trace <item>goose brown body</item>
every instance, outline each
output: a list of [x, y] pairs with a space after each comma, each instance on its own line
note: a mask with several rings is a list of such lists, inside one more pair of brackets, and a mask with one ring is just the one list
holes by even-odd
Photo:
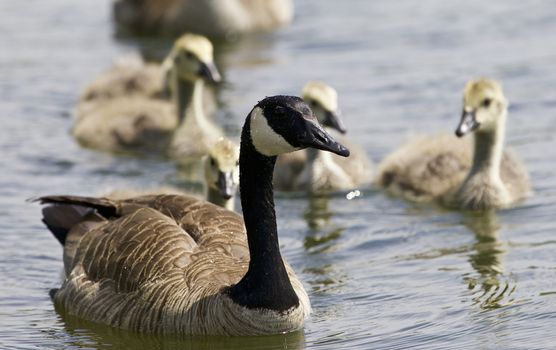
[[[70, 314], [99, 323], [140, 332], [168, 334], [212, 334], [235, 335], [278, 333], [292, 331], [292, 319], [298, 318], [297, 324], [302, 323], [310, 307], [306, 292], [290, 267], [286, 265], [289, 277], [303, 307], [282, 314], [271, 310], [250, 310], [236, 304], [226, 295], [225, 290], [239, 281], [246, 273], [249, 263], [249, 253], [243, 221], [240, 215], [192, 197], [173, 195], [153, 195], [124, 200], [115, 200], [79, 197], [42, 197], [41, 202], [75, 205], [96, 208], [97, 213], [86, 215], [70, 230], [64, 249], [66, 280], [54, 294], [55, 303]], [[48, 210], [57, 210], [55, 206]]]

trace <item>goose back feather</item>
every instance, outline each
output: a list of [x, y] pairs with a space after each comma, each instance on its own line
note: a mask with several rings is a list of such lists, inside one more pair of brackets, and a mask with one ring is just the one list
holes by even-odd
[[[84, 215], [82, 223], [69, 229], [68, 236], [79, 237], [77, 244], [64, 247], [64, 255], [72, 258], [65, 259], [66, 280], [54, 296], [55, 303], [68, 313], [96, 322], [134, 331], [168, 334], [205, 334], [240, 335], [273, 333], [278, 329], [285, 331], [292, 318], [306, 318], [303, 310], [298, 308], [295, 314], [284, 315], [268, 310], [252, 313], [246, 320], [241, 316], [245, 311], [222, 292], [223, 288], [237, 283], [246, 272], [249, 264], [249, 254], [243, 221], [239, 215], [195, 198], [176, 195], [153, 195], [118, 201], [81, 197], [44, 197], [40, 199], [42, 203], [58, 204], [45, 213], [45, 222], [49, 222], [53, 216], [52, 210], [69, 205], [96, 209], [97, 219], [91, 223]], [[310, 310], [307, 294], [287, 263], [286, 268], [293, 286], [305, 310]]]

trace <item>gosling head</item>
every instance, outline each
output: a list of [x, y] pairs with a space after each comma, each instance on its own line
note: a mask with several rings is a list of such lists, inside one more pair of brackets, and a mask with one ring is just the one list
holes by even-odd
[[265, 98], [254, 107], [247, 119], [242, 133], [242, 144], [249, 141], [258, 153], [269, 157], [309, 147], [332, 152], [345, 157], [349, 156], [349, 150], [334, 140], [319, 124], [311, 109], [301, 98], [292, 96], [275, 96]]
[[205, 162], [205, 178], [207, 185], [213, 192], [217, 193], [222, 199], [227, 200], [234, 196], [239, 185], [239, 147], [230, 140], [225, 138], [220, 138], [213, 146], [210, 150]]
[[458, 137], [462, 137], [466, 134], [475, 130], [485, 132], [493, 132], [498, 126], [499, 122], [504, 120], [507, 105], [507, 101], [503, 94], [502, 88], [500, 84], [493, 80], [484, 78], [470, 81], [466, 85], [464, 91], [464, 103], [461, 120], [455, 132]]
[[302, 97], [312, 110], [322, 126], [335, 129], [341, 133], [345, 133], [346, 130], [340, 116], [340, 112], [338, 108], [338, 96], [336, 90], [330, 86], [320, 81], [310, 81], [302, 88]]
[[172, 50], [164, 63], [166, 69], [174, 68], [179, 78], [190, 81], [194, 81], [198, 79], [203, 79], [209, 82], [217, 83], [221, 81], [221, 76], [213, 61], [213, 47], [210, 41], [206, 38], [202, 36], [194, 34], [184, 34], [175, 42]]

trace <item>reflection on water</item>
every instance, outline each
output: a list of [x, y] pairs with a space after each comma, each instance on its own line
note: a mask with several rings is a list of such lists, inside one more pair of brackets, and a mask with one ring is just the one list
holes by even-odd
[[[513, 277], [504, 272], [503, 257], [507, 251], [507, 244], [498, 238], [501, 228], [495, 211], [479, 212], [444, 212], [445, 215], [461, 215], [461, 223], [474, 234], [474, 242], [453, 246], [436, 248], [405, 255], [397, 255], [398, 260], [432, 260], [454, 255], [465, 255], [473, 270], [464, 274], [464, 280], [468, 289], [471, 293], [472, 305], [478, 305], [482, 310], [495, 309], [511, 305], [516, 302], [512, 295], [516, 291], [517, 285]], [[430, 212], [430, 208], [426, 209], [419, 206], [412, 206], [409, 210], [414, 215], [423, 215]], [[446, 267], [440, 270], [450, 271]]]
[[331, 249], [334, 245], [336, 240], [340, 238], [343, 229], [331, 224], [331, 219], [333, 214], [329, 207], [330, 198], [325, 194], [314, 194], [309, 196], [308, 201], [308, 205], [303, 216], [309, 228], [309, 230], [305, 238], [304, 243], [305, 249], [312, 253], [321, 253]]
[[500, 230], [500, 226], [495, 211], [489, 211], [482, 213], [474, 212], [464, 213], [463, 222], [465, 226], [475, 233], [476, 243], [473, 245], [469, 254], [469, 263], [479, 276], [465, 276], [468, 287], [473, 293], [473, 300], [474, 304], [478, 305], [483, 309], [494, 309], [510, 305], [514, 302], [512, 295], [515, 291], [517, 286], [515, 282], [511, 277], [505, 275], [502, 263], [502, 257], [506, 252], [505, 244], [499, 241], [498, 236]]
[[318, 293], [329, 292], [333, 290], [344, 283], [345, 276], [338, 273], [333, 261], [327, 257], [327, 253], [333, 250], [341, 236], [343, 229], [334, 225], [331, 220], [334, 214], [329, 207], [330, 198], [328, 194], [311, 194], [307, 199], [307, 206], [303, 215], [308, 227], [304, 240], [304, 247], [307, 252], [312, 255], [316, 255], [320, 258], [314, 261], [320, 263], [304, 269], [304, 272], [315, 276], [307, 282], [311, 284], [313, 293]]
[[329, 199], [328, 195], [324, 194], [321, 195], [317, 194], [313, 194], [308, 197], [308, 204], [303, 216], [307, 223], [309, 228], [313, 231], [317, 231], [323, 228], [328, 225], [333, 214], [332, 213], [329, 208]]
[[[79, 348], [112, 349], [191, 349], [198, 350], [209, 349], [213, 350], [224, 349], [258, 349], [268, 350], [277, 349], [303, 349], [305, 345], [304, 332], [300, 331], [286, 334], [254, 337], [195, 336], [182, 337], [178, 336], [161, 336], [140, 334], [121, 330], [97, 324], [74, 317], [57, 310], [62, 320], [65, 329], [72, 337], [72, 346]], [[46, 335], [51, 336], [47, 331]]]

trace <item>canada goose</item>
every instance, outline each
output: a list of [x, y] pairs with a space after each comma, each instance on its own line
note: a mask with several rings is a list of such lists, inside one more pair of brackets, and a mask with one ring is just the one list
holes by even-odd
[[[226, 138], [222, 138], [213, 145], [204, 159], [204, 180], [206, 187], [205, 199], [209, 202], [227, 209], [233, 211], [235, 206], [235, 196], [239, 183], [239, 147], [230, 140]], [[172, 194], [187, 195], [185, 191], [172, 187], [164, 186], [153, 188], [140, 190], [126, 189], [119, 189], [111, 191], [103, 195], [105, 197], [118, 200], [127, 199], [134, 197], [158, 194]]]
[[312, 192], [321, 192], [353, 189], [372, 182], [372, 165], [363, 148], [358, 145], [348, 141], [346, 137], [340, 134], [346, 131], [339, 114], [337, 93], [335, 89], [321, 81], [310, 81], [303, 87], [302, 94], [303, 99], [309, 104], [320, 122], [331, 135], [349, 148], [351, 154], [349, 159], [314, 149], [308, 149], [278, 156], [274, 177], [274, 184], [276, 189], [286, 191], [308, 190]]
[[530, 188], [527, 172], [520, 160], [510, 151], [503, 148], [508, 103], [498, 82], [488, 79], [479, 79], [468, 82], [464, 90], [464, 103], [462, 117], [456, 132], [457, 137], [461, 137], [474, 130], [474, 148], [470, 140], [460, 140], [444, 135], [413, 140], [386, 158], [379, 167], [378, 183], [387, 189], [390, 193], [417, 201], [427, 201], [438, 199], [445, 205], [465, 209], [477, 210], [506, 207], [527, 196]]
[[269, 31], [291, 22], [293, 15], [293, 0], [208, 0], [204, 1], [182, 0], [145, 0], [141, 1], [133, 0], [114, 0], [114, 18], [121, 32], [129, 32], [139, 34], [180, 34], [184, 32], [193, 32], [213, 37], [229, 37], [252, 32]]
[[273, 168], [277, 155], [307, 147], [314, 147], [348, 157], [349, 151], [337, 142], [321, 128], [309, 107], [300, 98], [289, 96], [275, 96], [263, 99], [249, 112], [242, 130], [240, 154], [240, 192], [244, 217], [204, 201], [184, 196], [168, 195], [148, 196], [118, 201], [106, 199], [69, 196], [48, 196], [37, 199], [44, 204], [51, 204], [43, 209], [43, 221], [64, 246], [64, 261], [66, 277], [61, 288], [52, 293], [54, 302], [66, 312], [91, 321], [130, 330], [153, 333], [252, 335], [290, 332], [301, 328], [311, 309], [307, 293], [291, 268], [281, 257], [278, 241], [272, 184]]
[[204, 37], [186, 33], [176, 41], [164, 65], [168, 66], [166, 75], [173, 97], [173, 103], [155, 99], [146, 99], [141, 95], [135, 94], [107, 100], [101, 99], [78, 108], [76, 122], [73, 133], [78, 142], [87, 147], [113, 152], [145, 151], [156, 152], [167, 150], [176, 157], [189, 156], [198, 158], [207, 153], [209, 147], [222, 136], [222, 131], [205, 117], [202, 102], [204, 81], [218, 82], [221, 77], [214, 65], [212, 44]]

